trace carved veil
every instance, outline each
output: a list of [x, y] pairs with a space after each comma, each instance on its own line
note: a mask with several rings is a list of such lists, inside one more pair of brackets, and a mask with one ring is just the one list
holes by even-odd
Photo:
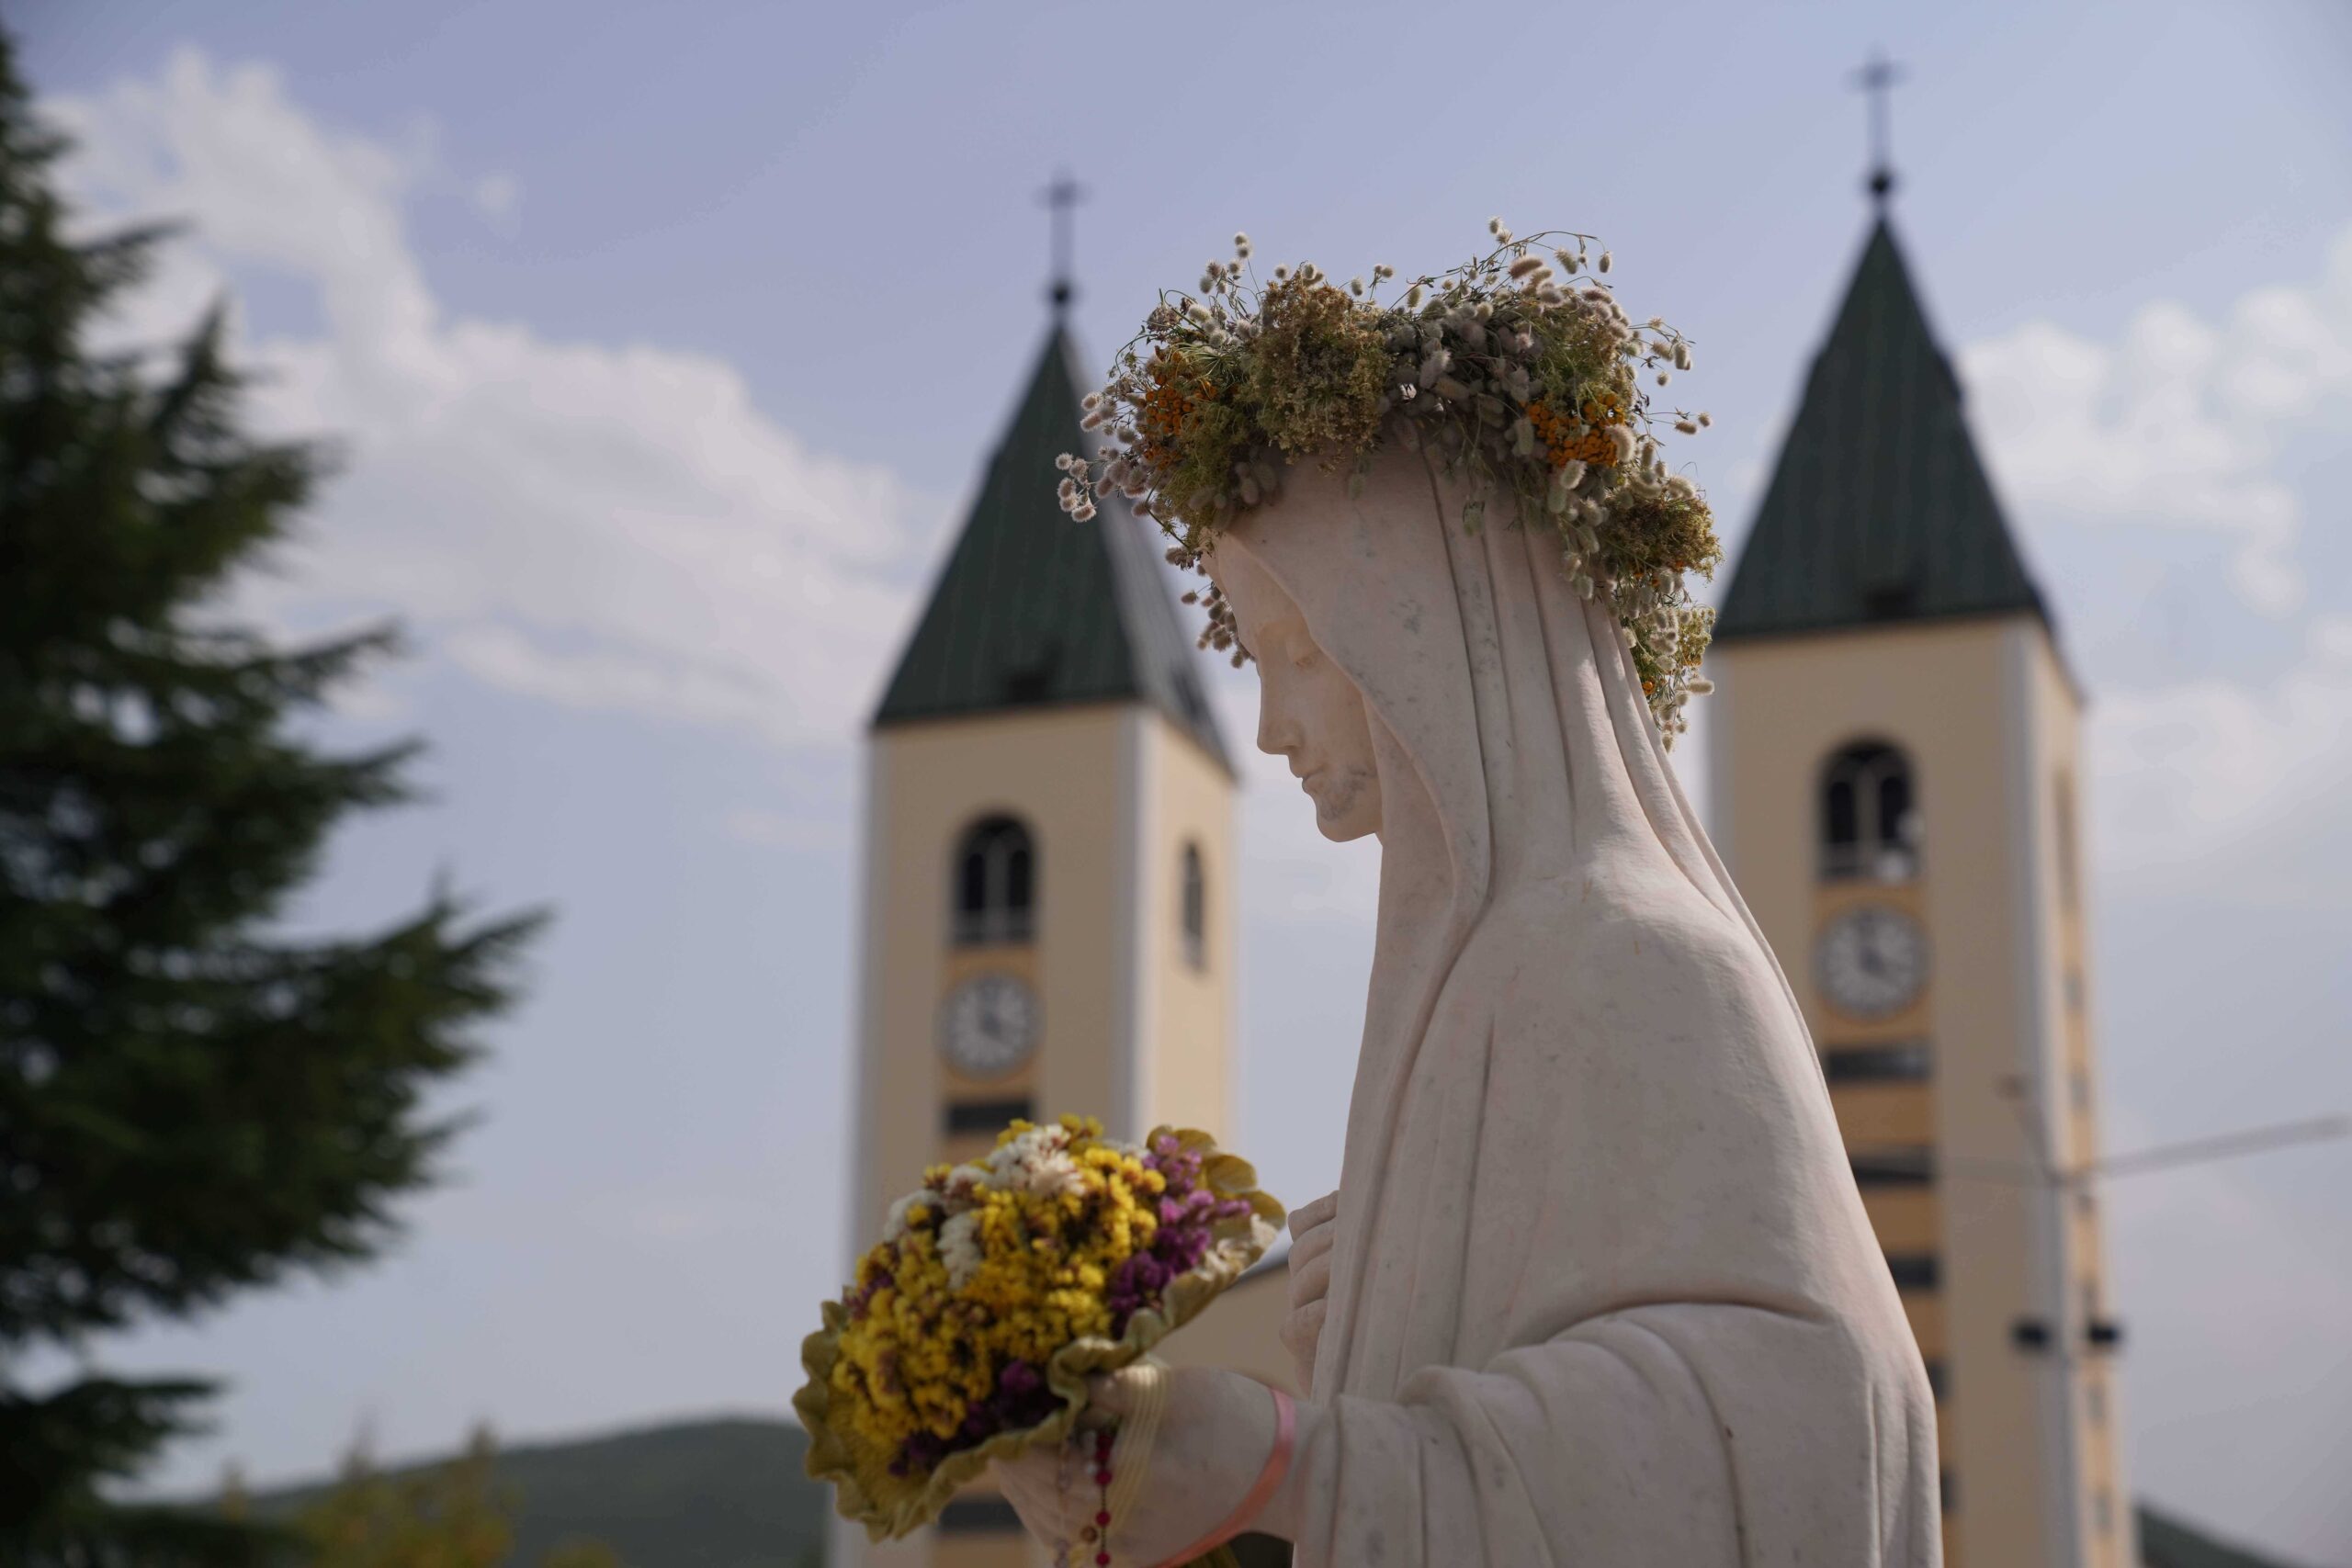
[[1299, 463], [1281, 500], [1238, 521], [1219, 542], [1271, 573], [1363, 697], [1379, 760], [1385, 842], [1377, 944], [1348, 1131], [1329, 1301], [1315, 1388], [1329, 1408], [1299, 1561], [1679, 1568], [1720, 1564], [1924, 1565], [1939, 1560], [1933, 1408], [1918, 1356], [1848, 1169], [1807, 1031], [1784, 977], [1677, 786], [1611, 615], [1574, 593], [1542, 535], [1494, 518], [1465, 530], [1461, 491], [1416, 453], [1388, 450], [1354, 499], [1343, 479]]

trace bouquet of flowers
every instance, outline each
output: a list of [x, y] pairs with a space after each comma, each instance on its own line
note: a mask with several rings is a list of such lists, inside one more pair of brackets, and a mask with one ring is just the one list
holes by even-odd
[[1140, 1145], [1106, 1138], [1098, 1121], [1067, 1116], [1055, 1125], [1014, 1122], [982, 1160], [928, 1170], [922, 1186], [892, 1205], [881, 1241], [862, 1258], [842, 1298], [822, 1303], [823, 1327], [802, 1346], [808, 1382], [793, 1401], [810, 1438], [808, 1473], [835, 1483], [839, 1513], [865, 1523], [870, 1539], [898, 1538], [927, 1522], [993, 1459], [1068, 1438], [1085, 1404], [1087, 1377], [1132, 1364], [1239, 1277], [1263, 1254], [1285, 1217], [1282, 1206], [1257, 1188], [1254, 1169], [1201, 1132], [1159, 1128]]

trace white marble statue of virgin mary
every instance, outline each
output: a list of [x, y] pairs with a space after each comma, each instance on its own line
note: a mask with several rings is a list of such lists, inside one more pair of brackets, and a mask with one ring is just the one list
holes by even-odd
[[[1261, 748], [1288, 756], [1332, 838], [1378, 832], [1383, 854], [1375, 954], [1338, 1192], [1298, 1214], [1289, 1337], [1309, 1396], [1296, 1405], [1295, 1460], [1248, 1527], [1294, 1540], [1299, 1564], [1600, 1568], [1923, 1567], [1940, 1560], [1934, 1412], [1921, 1361], [1850, 1176], [1807, 1030], [1781, 972], [1678, 787], [1612, 615], [1573, 592], [1549, 535], [1497, 521], [1464, 526], [1462, 489], [1416, 451], [1380, 454], [1360, 493], [1309, 462], [1291, 468], [1283, 493], [1221, 535], [1211, 563], [1261, 678]], [[1170, 1372], [1141, 1501], [1111, 1532], [1115, 1562], [1154, 1563], [1199, 1540], [1250, 1495], [1277, 1440], [1273, 1403], [1262, 1386], [1224, 1371]], [[1055, 1533], [1053, 1467], [1044, 1457], [1001, 1467], [1007, 1493], [1040, 1533]], [[1120, 1375], [1099, 1384], [1095, 1401], [1116, 1413], [1131, 1399]]]

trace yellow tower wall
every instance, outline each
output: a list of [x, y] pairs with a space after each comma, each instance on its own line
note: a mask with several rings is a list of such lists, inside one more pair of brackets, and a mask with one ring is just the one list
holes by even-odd
[[[2083, 1284], [2100, 1275], [2098, 1216], [2030, 1175], [2042, 1165], [2030, 1122], [2051, 1125], [2059, 1160], [2090, 1157], [2096, 1097], [2086, 1019], [2065, 1001], [2085, 995], [2085, 957], [2079, 897], [2063, 908], [2059, 855], [2061, 799], [2082, 800], [2078, 701], [2040, 622], [2018, 617], [1885, 626], [1862, 631], [1729, 643], [1710, 653], [1713, 828], [1742, 892], [1787, 970], [1816, 1038], [1827, 1045], [1924, 1036], [1934, 1053], [1930, 1084], [1835, 1084], [1831, 1094], [1851, 1147], [1931, 1141], [1939, 1174], [1931, 1188], [1865, 1188], [1865, 1200], [1889, 1252], [1914, 1251], [1932, 1233], [1941, 1264], [1937, 1289], [1904, 1292], [1925, 1356], [1944, 1365], [1943, 1462], [1953, 1489], [1946, 1526], [1949, 1561], [1957, 1565], [2078, 1564], [2128, 1568], [2132, 1548], [2105, 1368], [2083, 1351]], [[1886, 739], [1910, 755], [1924, 829], [1920, 874], [1900, 886], [1821, 882], [1816, 875], [1817, 793], [1823, 762], [1848, 741]], [[1868, 1025], [1839, 1018], [1821, 998], [1813, 963], [1815, 934], [1834, 908], [1862, 898], [1907, 908], [1929, 933], [1930, 980], [1907, 1015]], [[2052, 1324], [2052, 1346], [2037, 1354], [2014, 1346], [2011, 1327], [2023, 1317]]]
[[[1039, 1114], [1097, 1114], [1115, 1135], [1137, 1136], [1162, 1121], [1229, 1134], [1236, 878], [1231, 774], [1186, 733], [1145, 704], [1125, 703], [1012, 710], [880, 728], [869, 742], [852, 1247], [876, 1235], [890, 1201], [914, 1185], [926, 1165], [980, 1153], [988, 1135], [944, 1134], [942, 1112], [951, 1099], [1027, 1094]], [[958, 840], [975, 819], [999, 812], [1021, 818], [1035, 835], [1036, 931], [1028, 942], [961, 948], [951, 941], [951, 869]], [[1025, 1066], [990, 1084], [967, 1083], [949, 1068], [938, 1048], [938, 1012], [949, 989], [985, 969], [1018, 974], [1040, 998], [1040, 1037]], [[1272, 1272], [1232, 1292], [1169, 1347], [1175, 1359], [1286, 1378], [1277, 1340], [1282, 1279]], [[835, 1529], [830, 1562], [949, 1568], [1006, 1568], [1046, 1561], [1023, 1537], [926, 1530], [902, 1542], [868, 1545], [858, 1529]], [[1183, 928], [1182, 852], [1188, 843], [1201, 852], [1205, 897], [1204, 940], [1196, 964]]]
[[[1231, 1046], [1236, 924], [1233, 782], [1224, 767], [1176, 728], [1153, 713], [1141, 728], [1137, 819], [1141, 847], [1137, 882], [1139, 1008], [1136, 1046], [1140, 1100], [1134, 1121], [1138, 1132], [1161, 1123], [1198, 1127], [1227, 1139], [1234, 1127]], [[1188, 843], [1198, 847], [1204, 871], [1205, 913], [1202, 964], [1193, 964], [1182, 927], [1182, 855]]]

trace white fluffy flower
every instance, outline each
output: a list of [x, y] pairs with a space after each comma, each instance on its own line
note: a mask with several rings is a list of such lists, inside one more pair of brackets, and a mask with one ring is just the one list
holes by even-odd
[[1023, 1170], [1024, 1185], [1030, 1193], [1042, 1197], [1082, 1196], [1085, 1190], [1083, 1174], [1076, 1161], [1066, 1152], [1057, 1150], [1041, 1156]]
[[978, 1213], [968, 1211], [949, 1218], [942, 1226], [939, 1235], [940, 1258], [947, 1272], [951, 1288], [961, 1289], [977, 1271], [982, 1261], [982, 1252], [978, 1236]]
[[1083, 1191], [1083, 1176], [1076, 1161], [1068, 1152], [1069, 1135], [1066, 1128], [1056, 1126], [1032, 1127], [991, 1151], [985, 1158], [987, 1182], [994, 1190], [1046, 1196], [1074, 1195]]
[[894, 1244], [902, 1238], [908, 1229], [907, 1212], [919, 1201], [925, 1199], [929, 1195], [922, 1190], [900, 1197], [892, 1203], [888, 1213], [883, 1229], [882, 1238], [885, 1242]]

